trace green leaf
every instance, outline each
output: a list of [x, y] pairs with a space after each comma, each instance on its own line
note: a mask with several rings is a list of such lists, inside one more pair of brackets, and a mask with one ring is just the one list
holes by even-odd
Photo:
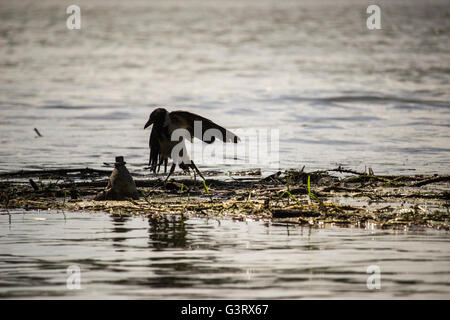
[[307, 186], [308, 196], [313, 199], [319, 201], [319, 198], [316, 196], [311, 192], [310, 179], [310, 175], [308, 175], [307, 184]]
[[209, 193], [209, 189], [207, 185], [206, 184], [205, 180], [203, 180], [203, 184], [205, 189], [207, 193], [208, 195]]

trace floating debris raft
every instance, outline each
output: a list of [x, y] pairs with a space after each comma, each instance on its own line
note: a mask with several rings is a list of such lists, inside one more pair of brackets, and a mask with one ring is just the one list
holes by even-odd
[[70, 211], [97, 211], [115, 214], [164, 215], [193, 215], [218, 218], [227, 217], [240, 220], [251, 219], [260, 219], [315, 226], [324, 226], [331, 225], [386, 228], [403, 228], [421, 227], [450, 230], [450, 176], [438, 176], [416, 175], [412, 176], [374, 175], [371, 169], [369, 173], [355, 171], [339, 167], [334, 169], [308, 172], [301, 170], [292, 170], [280, 171], [268, 177], [261, 177], [260, 170], [248, 170], [241, 173], [232, 172], [229, 179], [215, 179], [213, 174], [209, 174], [205, 185], [188, 177], [182, 177], [164, 184], [161, 180], [151, 175], [134, 175], [136, 186], [141, 195], [138, 199], [129, 199], [122, 201], [95, 201], [91, 200], [108, 184], [107, 177], [111, 174], [111, 170], [79, 169], [68, 169], [24, 171], [0, 174], [0, 195], [1, 213], [11, 208], [21, 208], [25, 210], [43, 210], [52, 209]]

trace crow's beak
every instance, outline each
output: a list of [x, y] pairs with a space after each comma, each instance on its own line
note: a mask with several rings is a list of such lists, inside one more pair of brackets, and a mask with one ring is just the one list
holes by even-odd
[[145, 129], [154, 123], [149, 119], [147, 123], [145, 124], [144, 129]]

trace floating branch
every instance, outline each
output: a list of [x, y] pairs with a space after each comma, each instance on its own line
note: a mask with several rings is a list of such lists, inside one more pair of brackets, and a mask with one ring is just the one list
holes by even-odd
[[41, 133], [39, 132], [37, 128], [34, 128], [34, 130], [38, 136], [38, 137], [42, 137]]
[[426, 179], [422, 181], [412, 184], [412, 186], [416, 187], [420, 187], [428, 184], [440, 182], [446, 181], [450, 181], [450, 176], [440, 176], [442, 177], [437, 177], [429, 179]]
[[110, 175], [112, 171], [110, 170], [101, 170], [89, 168], [75, 168], [73, 169], [67, 169], [35, 170], [23, 170], [15, 172], [0, 173], [0, 177], [23, 177], [34, 176], [57, 175], [65, 175], [73, 173], [79, 173], [82, 175], [96, 174], [101, 175]]
[[[208, 185], [196, 186], [192, 179], [182, 178], [164, 184], [160, 179], [150, 178], [135, 180], [138, 191], [147, 196], [134, 201], [91, 201], [94, 195], [107, 185], [108, 180], [100, 176], [109, 176], [112, 171], [84, 168], [4, 173], [0, 175], [0, 204], [6, 208], [19, 208], [26, 210], [49, 209], [71, 211], [99, 211], [114, 214], [139, 214], [151, 216], [178, 214], [209, 216], [227, 216], [237, 220], [254, 219], [265, 219], [280, 222], [304, 224], [315, 226], [330, 224], [366, 226], [370, 223], [384, 228], [427, 227], [450, 230], [449, 198], [450, 176], [427, 176], [423, 175], [407, 176], [366, 176], [354, 171], [353, 175], [344, 178], [331, 174], [335, 170], [309, 172], [289, 170], [281, 177], [278, 173], [266, 180], [256, 181], [208, 179]], [[79, 174], [77, 181], [69, 182], [66, 179], [54, 182], [55, 174]], [[20, 177], [28, 179], [18, 181], [9, 177]], [[40, 185], [34, 181], [30, 176], [39, 178]], [[179, 196], [187, 193], [187, 202]], [[287, 197], [288, 201], [277, 201], [281, 197]], [[316, 196], [320, 201], [309, 201]], [[94, 173], [97, 180], [91, 182]], [[434, 184], [422, 189], [421, 186]], [[420, 209], [415, 205], [420, 203]]]

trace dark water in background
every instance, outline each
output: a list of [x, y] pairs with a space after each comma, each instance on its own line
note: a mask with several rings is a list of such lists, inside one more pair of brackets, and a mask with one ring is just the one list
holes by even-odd
[[[297, 299], [306, 298], [347, 299], [450, 299], [450, 257], [448, 247], [448, 233], [430, 230], [422, 232], [333, 228], [315, 229], [253, 221], [239, 222], [229, 220], [183, 219], [175, 217], [156, 222], [143, 217], [123, 217], [89, 213], [23, 213], [11, 211], [11, 216], [0, 214], [0, 298], [64, 298], [205, 299]], [[69, 290], [66, 285], [67, 277], [66, 269], [73, 265], [79, 266], [81, 275], [81, 290]], [[377, 265], [380, 271], [381, 289], [367, 289], [367, 267]]]
[[[202, 114], [233, 130], [263, 128], [280, 129], [280, 167], [328, 168], [341, 164], [358, 169], [371, 166], [376, 173], [448, 173], [450, 168], [449, 128], [450, 124], [450, 6], [448, 1], [378, 1], [382, 11], [382, 30], [369, 31], [366, 27], [366, 8], [371, 2], [353, 0], [335, 1], [161, 1], [76, 1], [81, 8], [82, 30], [67, 30], [66, 25], [66, 2], [47, 0], [43, 1], [0, 1], [0, 171], [39, 168], [78, 166], [100, 167], [103, 162], [111, 162], [116, 155], [123, 155], [134, 172], [142, 171], [147, 161], [148, 132], [142, 129], [150, 112], [157, 105], [169, 105], [171, 110], [184, 109]], [[211, 165], [209, 161], [197, 161], [200, 167], [220, 170], [241, 169], [243, 165]], [[36, 140], [33, 127], [37, 127], [44, 137]], [[257, 163], [247, 166], [271, 169]]]
[[[82, 30], [67, 30], [65, 9], [71, 2], [47, 0], [39, 1], [0, 1], [0, 171], [27, 169], [87, 166], [97, 168], [123, 154], [132, 173], [142, 173], [148, 160], [148, 131], [142, 130], [149, 114], [158, 104], [199, 113], [235, 131], [268, 128], [280, 131], [280, 168], [329, 168], [341, 164], [357, 169], [371, 166], [376, 173], [450, 173], [450, 38], [450, 6], [447, 1], [376, 1], [382, 8], [382, 30], [370, 31], [366, 28], [366, 8], [373, 1], [181, 1], [77, 1], [82, 13]], [[309, 229], [256, 222], [208, 221], [201, 219], [155, 223], [139, 216], [123, 220], [103, 214], [51, 213], [1, 211], [0, 219], [0, 297], [176, 298], [449, 298], [449, 233], [435, 231], [413, 232], [330, 228]], [[258, 163], [222, 165], [195, 160], [200, 168], [224, 171], [260, 167], [265, 174], [275, 169]], [[65, 269], [71, 264], [78, 264], [82, 271], [82, 290], [67, 291]], [[368, 265], [379, 264], [382, 274], [382, 291], [371, 292], [365, 285]], [[38, 128], [44, 137], [38, 139], [32, 128]]]

